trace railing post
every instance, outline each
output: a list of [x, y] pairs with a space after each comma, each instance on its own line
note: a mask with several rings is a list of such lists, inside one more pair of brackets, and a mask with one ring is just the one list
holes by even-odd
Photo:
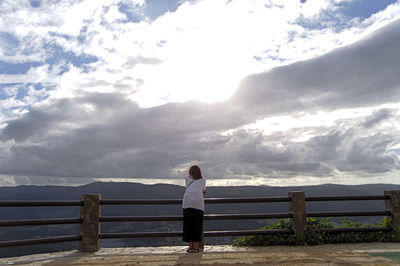
[[384, 191], [384, 195], [388, 196], [391, 198], [386, 200], [385, 199], [385, 204], [386, 210], [391, 212], [392, 224], [393, 229], [400, 230], [400, 190], [396, 190], [398, 191]]
[[293, 216], [293, 218], [291, 218], [291, 227], [294, 232], [298, 241], [305, 241], [306, 219], [306, 211], [305, 196], [304, 192], [296, 191], [294, 192], [289, 192], [288, 195], [291, 199], [289, 203], [289, 209]]
[[100, 231], [100, 224], [99, 219], [101, 212], [101, 208], [100, 204], [101, 194], [94, 194], [92, 195], [82, 195], [81, 200], [83, 204], [80, 209], [80, 216], [83, 221], [80, 227], [80, 234], [82, 238], [79, 244], [79, 250], [85, 252], [92, 252], [100, 250], [100, 241], [99, 237]]

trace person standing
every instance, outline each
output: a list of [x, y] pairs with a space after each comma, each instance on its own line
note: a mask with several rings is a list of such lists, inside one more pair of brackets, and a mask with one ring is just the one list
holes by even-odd
[[190, 167], [188, 175], [185, 179], [185, 186], [186, 188], [184, 193], [182, 206], [183, 210], [183, 241], [188, 243], [189, 247], [186, 252], [195, 253], [203, 251], [199, 247], [199, 243], [201, 240], [203, 226], [204, 206], [204, 198], [203, 196], [206, 192], [206, 181], [202, 174], [199, 166], [195, 165]]

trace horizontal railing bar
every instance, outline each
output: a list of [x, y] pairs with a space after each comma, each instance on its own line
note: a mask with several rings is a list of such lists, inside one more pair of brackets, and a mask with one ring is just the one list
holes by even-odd
[[217, 204], [222, 203], [259, 203], [278, 202], [289, 202], [291, 199], [288, 197], [255, 197], [251, 198], [205, 198], [205, 203]]
[[51, 237], [47, 238], [31, 239], [22, 240], [4, 241], [0, 242], [0, 248], [3, 247], [21, 246], [26, 245], [44, 244], [47, 243], [65, 242], [72, 241], [80, 241], [82, 236], [76, 235], [72, 236], [67, 236]]
[[[291, 218], [294, 216], [290, 213], [273, 213], [271, 214], [208, 214], [204, 215], [204, 220], [224, 220], [247, 219], [262, 219], [285, 218]], [[100, 222], [126, 222], [149, 221], [182, 221], [182, 215], [176, 215], [174, 216], [104, 216], [100, 217]], [[331, 217], [354, 216], [390, 216], [392, 212], [388, 211], [380, 211], [358, 212], [306, 212], [307, 217]]]
[[204, 215], [204, 219], [207, 220], [226, 220], [245, 219], [263, 219], [284, 218], [291, 218], [294, 216], [290, 213], [274, 213], [270, 214], [214, 214]]
[[394, 230], [390, 227], [354, 227], [350, 228], [325, 228], [315, 229], [315, 231], [322, 232], [365, 232], [384, 231], [390, 231]]
[[[272, 214], [208, 214], [204, 215], [204, 220], [228, 220], [249, 219], [262, 219], [285, 218], [291, 218], [293, 215], [290, 213], [274, 213]], [[148, 221], [182, 221], [183, 219], [181, 215], [175, 215], [173, 216], [104, 216], [100, 217], [100, 222], [127, 222]]]
[[[278, 229], [274, 230], [242, 230], [220, 231], [208, 231], [204, 232], [204, 237], [227, 236], [234, 236], [257, 235], [273, 234], [288, 233], [293, 233], [293, 231], [289, 229]], [[100, 233], [100, 239], [121, 238], [128, 238], [151, 237], [182, 237], [183, 233], [180, 231], [174, 231], [170, 232], [143, 232], [121, 233]]]
[[344, 211], [342, 212], [307, 212], [306, 215], [308, 217], [333, 217], [352, 216], [390, 216], [392, 212], [388, 211], [374, 211], [358, 212]]
[[[24, 207], [57, 206], [82, 206], [84, 202], [78, 201], [0, 201], [0, 207]], [[247, 203], [270, 202], [288, 202], [292, 199], [289, 197], [256, 197], [252, 198], [205, 198], [205, 203], [215, 204], [222, 203]], [[183, 199], [132, 199], [128, 200], [114, 199], [109, 200], [101, 200], [100, 203], [104, 205], [135, 205], [168, 204], [181, 204]], [[373, 195], [371, 196], [339, 196], [317, 197], [305, 197], [306, 201], [335, 201], [358, 200], [385, 200], [390, 199], [390, 196], [384, 195]]]
[[[100, 205], [153, 205], [176, 204], [182, 204], [182, 199], [132, 199], [128, 200], [114, 199], [104, 199], [100, 201]], [[289, 202], [291, 198], [287, 197], [256, 197], [252, 198], [204, 198], [205, 203], [211, 204], [230, 203], [260, 203], [265, 202], [263, 203], [272, 202]]]
[[[293, 233], [292, 229], [276, 229], [274, 230], [242, 230], [220, 231], [208, 231], [204, 232], [204, 237], [229, 236], [234, 236], [257, 235], [277, 234], [288, 233]], [[145, 232], [123, 233], [100, 233], [100, 239], [121, 238], [128, 238], [151, 237], [182, 237], [182, 232], [173, 231], [175, 232]], [[325, 228], [315, 229], [315, 231], [322, 232], [362, 232], [385, 231], [390, 231], [393, 229], [389, 227], [357, 227], [353, 228]]]
[[127, 199], [129, 200], [113, 199], [106, 200], [102, 199], [104, 200], [100, 200], [100, 204], [103, 205], [157, 205], [182, 204], [182, 199]]
[[221, 231], [212, 231], [204, 232], [204, 236], [210, 237], [223, 236], [239, 236], [254, 235], [258, 235], [277, 234], [288, 233], [292, 233], [294, 232], [290, 229], [276, 229], [272, 230], [241, 230]]
[[177, 215], [175, 216], [103, 216], [99, 218], [100, 223], [101, 222], [128, 222], [147, 221], [181, 221], [183, 220], [182, 216]]
[[326, 196], [322, 197], [318, 196], [313, 196], [305, 197], [305, 200], [308, 201], [343, 201], [362, 200], [386, 200], [390, 199], [390, 196], [384, 195], [374, 195], [370, 196]]
[[[100, 204], [105, 205], [153, 205], [176, 204], [182, 204], [182, 199], [130, 199], [126, 200], [116, 199], [104, 199], [100, 201]], [[210, 204], [233, 203], [257, 203], [280, 202], [287, 202], [291, 201], [291, 197], [256, 197], [252, 198], [204, 198], [205, 203]], [[339, 196], [317, 197], [314, 196], [310, 197], [305, 197], [306, 201], [330, 201], [365, 200], [386, 200], [391, 198], [386, 195], [372, 195], [370, 196]]]
[[42, 225], [46, 225], [67, 224], [73, 224], [82, 223], [83, 220], [80, 218], [56, 218], [54, 219], [41, 219], [21, 220], [12, 220], [0, 221], [0, 227], [19, 226], [25, 226]]
[[180, 237], [184, 234], [180, 231], [173, 231], [169, 232], [142, 232], [122, 233], [100, 233], [99, 236], [100, 239], [121, 238], [130, 238], [149, 237]]
[[78, 201], [0, 201], [0, 207], [33, 207], [52, 206], [82, 206], [84, 202]]

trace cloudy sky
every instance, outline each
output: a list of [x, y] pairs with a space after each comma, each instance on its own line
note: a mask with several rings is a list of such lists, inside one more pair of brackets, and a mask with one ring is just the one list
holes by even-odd
[[191, 164], [199, 164], [211, 185], [302, 185], [328, 183], [352, 184], [369, 183], [400, 183], [400, 1], [390, 0], [264, 0], [85, 0], [0, 0], [0, 185], [38, 184], [67, 185], [82, 184], [98, 180], [179, 183]]

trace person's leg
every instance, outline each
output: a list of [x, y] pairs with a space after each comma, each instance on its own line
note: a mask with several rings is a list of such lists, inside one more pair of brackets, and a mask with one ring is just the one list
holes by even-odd
[[188, 209], [184, 209], [184, 216], [185, 214], [184, 221], [184, 236], [183, 240], [189, 244], [189, 247], [187, 251], [193, 253], [199, 252], [199, 244], [198, 240], [200, 240], [200, 239], [202, 224], [198, 224], [200, 219], [202, 223], [202, 216], [203, 215], [199, 216], [199, 213], [203, 213], [199, 210], [191, 208], [186, 208]]
[[198, 247], [199, 246], [199, 242], [191, 242], [190, 241], [189, 246], [188, 252], [191, 253], [198, 253], [200, 251]]
[[195, 243], [194, 241], [194, 249], [195, 249], [201, 252], [204, 249], [200, 249], [200, 244], [203, 227], [203, 216], [204, 212], [196, 209], [195, 212], [194, 227], [193, 229], [196, 241]]
[[191, 220], [190, 209], [183, 209], [183, 241], [187, 243], [188, 243], [188, 249], [185, 251], [189, 252], [193, 249], [193, 245], [191, 241], [190, 243], [190, 227]]
[[203, 219], [204, 215], [204, 211], [201, 211], [200, 226], [199, 224], [200, 232], [201, 232], [200, 235], [200, 242], [198, 242], [198, 247], [200, 252], [203, 252], [204, 248], [204, 244], [203, 229], [203, 224], [204, 220]]

